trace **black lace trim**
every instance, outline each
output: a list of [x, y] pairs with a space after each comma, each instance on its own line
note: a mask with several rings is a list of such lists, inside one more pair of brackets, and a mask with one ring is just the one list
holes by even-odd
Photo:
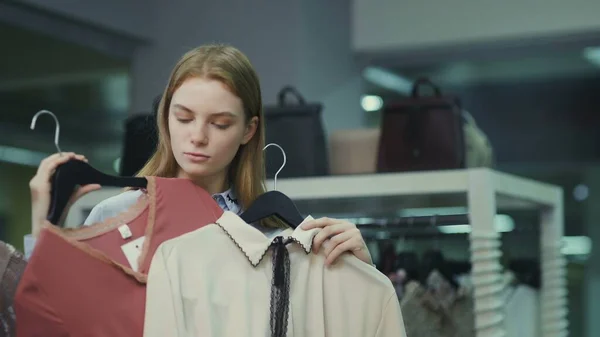
[[271, 244], [273, 248], [273, 273], [271, 293], [270, 308], [271, 311], [270, 315], [271, 337], [282, 337], [286, 336], [287, 330], [289, 312], [290, 292], [290, 262], [289, 253], [286, 247], [287, 244], [294, 241], [289, 239], [284, 240], [282, 237], [276, 237]]

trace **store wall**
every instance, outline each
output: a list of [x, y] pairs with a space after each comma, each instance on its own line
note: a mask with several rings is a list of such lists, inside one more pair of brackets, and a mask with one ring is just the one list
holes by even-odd
[[234, 45], [248, 55], [260, 76], [265, 104], [275, 103], [277, 92], [286, 84], [296, 85], [309, 101], [320, 101], [325, 104], [324, 117], [327, 130], [341, 128], [362, 126], [362, 112], [359, 105], [360, 93], [360, 73], [352, 57], [349, 28], [350, 6], [347, 0], [334, 0], [326, 2], [315, 0], [295, 0], [252, 2], [240, 0], [223, 0], [211, 3], [178, 1], [174, 3], [159, 2], [155, 4], [156, 14], [152, 31], [153, 42], [147, 47], [141, 48], [133, 63], [132, 84], [132, 97], [133, 111], [143, 111], [157, 94], [162, 92], [172, 68], [181, 55], [188, 50], [201, 44], [213, 42], [224, 42]]
[[53, 12], [77, 20], [117, 32], [134, 36], [140, 38], [151, 39], [149, 28], [151, 14], [153, 10], [152, 6], [148, 6], [146, 1], [123, 0], [81, 1], [77, 0], [21, 0], [22, 3], [36, 7], [40, 9]]
[[416, 0], [404, 1], [380, 0], [353, 0], [353, 47], [358, 51], [420, 48], [426, 46], [438, 46], [475, 41], [519, 38], [528, 36], [549, 35], [561, 35], [572, 32], [591, 31], [600, 31], [600, 23], [597, 15], [600, 11], [600, 2], [579, 0], [573, 1], [549, 0], [545, 1], [535, 0], [526, 1], [514, 0], [497, 1], [455, 0], [450, 4], [442, 0], [420, 1]]
[[362, 92], [360, 72], [355, 62], [351, 48], [350, 19], [350, 3], [346, 0], [319, 1], [315, 0], [267, 0], [256, 3], [240, 0], [223, 0], [216, 2], [178, 0], [167, 2], [153, 0], [144, 2], [129, 1], [86, 1], [85, 4], [70, 0], [23, 0], [26, 4], [72, 18], [116, 32], [143, 38], [144, 42], [134, 56], [131, 83], [132, 113], [147, 112], [155, 96], [163, 91], [170, 72], [177, 61], [187, 50], [202, 44], [216, 42], [229, 43], [242, 50], [251, 60], [260, 76], [265, 104], [274, 104], [277, 92], [285, 85], [294, 85], [312, 102], [317, 101], [324, 104], [324, 118], [326, 131], [363, 126], [363, 112], [360, 108], [360, 96]]

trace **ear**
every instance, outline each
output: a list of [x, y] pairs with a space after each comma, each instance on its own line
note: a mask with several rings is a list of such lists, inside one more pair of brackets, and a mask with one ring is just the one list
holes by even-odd
[[254, 116], [249, 122], [246, 126], [245, 132], [242, 140], [242, 144], [244, 145], [248, 143], [252, 138], [256, 132], [256, 131], [258, 127], [258, 122], [259, 120], [257, 116]]

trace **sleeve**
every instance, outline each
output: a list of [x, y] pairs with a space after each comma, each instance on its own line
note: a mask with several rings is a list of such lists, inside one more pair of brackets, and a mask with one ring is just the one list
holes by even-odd
[[377, 328], [375, 336], [378, 337], [407, 337], [406, 332], [401, 311], [400, 305], [397, 297], [394, 292], [388, 299], [386, 304], [384, 306], [381, 319]]
[[185, 329], [183, 315], [183, 306], [181, 300], [181, 293], [178, 281], [171, 278], [176, 277], [177, 273], [171, 270], [166, 266], [176, 266], [178, 263], [168, 263], [169, 257], [166, 257], [167, 254], [165, 244], [159, 246], [152, 260], [148, 275], [146, 293], [146, 304], [143, 337], [186, 336], [182, 333]]
[[26, 271], [14, 299], [14, 306], [16, 319], [16, 337], [67, 337], [70, 336], [62, 321], [53, 308], [36, 278]]

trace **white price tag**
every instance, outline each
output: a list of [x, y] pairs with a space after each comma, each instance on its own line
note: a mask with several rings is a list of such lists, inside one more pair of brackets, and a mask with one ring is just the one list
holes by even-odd
[[121, 248], [131, 267], [134, 271], [138, 271], [138, 259], [141, 254], [144, 241], [145, 241], [145, 235], [139, 238], [132, 241], [121, 246]]
[[128, 225], [124, 224], [126, 225], [119, 226], [118, 229], [123, 239], [127, 239], [131, 237], [132, 235], [132, 233]]

